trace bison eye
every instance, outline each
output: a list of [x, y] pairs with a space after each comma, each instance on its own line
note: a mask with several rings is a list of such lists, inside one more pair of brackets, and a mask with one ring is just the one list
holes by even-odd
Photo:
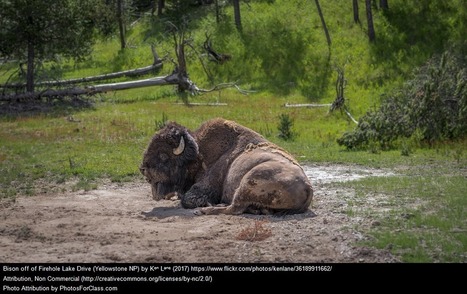
[[167, 161], [169, 158], [169, 156], [168, 155], [164, 153], [160, 153], [159, 155], [159, 159], [163, 162]]

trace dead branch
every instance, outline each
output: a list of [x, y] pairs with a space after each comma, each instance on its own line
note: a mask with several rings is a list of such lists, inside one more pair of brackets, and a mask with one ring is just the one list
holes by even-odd
[[350, 113], [348, 112], [346, 108], [344, 108], [344, 111], [347, 115], [354, 123], [358, 125], [358, 121], [354, 119]]
[[309, 104], [291, 104], [287, 103], [283, 106], [287, 107], [291, 107], [289, 108], [296, 107], [305, 107], [309, 108], [318, 107], [328, 107], [332, 105], [333, 104], [317, 104], [313, 103]]
[[338, 77], [336, 81], [336, 98], [332, 104], [330, 110], [331, 112], [338, 109], [343, 109], [345, 105], [344, 91], [345, 85], [344, 73], [342, 69], [337, 67]]
[[180, 105], [197, 106], [226, 106], [229, 104], [225, 103], [221, 103], [217, 102], [213, 103], [196, 103], [191, 102], [187, 103], [176, 103], [174, 104]]
[[176, 85], [177, 85], [179, 92], [189, 91], [193, 95], [199, 94], [199, 89], [194, 82], [191, 81], [188, 77], [187, 65], [185, 55], [185, 45], [189, 44], [189, 40], [185, 39], [184, 31], [178, 29], [176, 25], [171, 22], [167, 22], [171, 30], [172, 36], [174, 41], [175, 53], [177, 60], [174, 71], [172, 73], [171, 78], [177, 81]]
[[153, 57], [153, 65], [162, 64], [163, 60], [164, 59], [161, 59], [158, 55], [154, 45], [151, 45], [151, 50]]
[[231, 59], [231, 55], [228, 54], [218, 53], [212, 48], [212, 44], [209, 36], [206, 32], [206, 39], [203, 45], [203, 47], [207, 53], [210, 58], [210, 60], [216, 62], [220, 64], [222, 64], [227, 61]]
[[204, 89], [199, 89], [199, 93], [200, 92], [206, 93], [219, 90], [233, 87], [234, 88], [235, 88], [241, 93], [245, 95], [248, 95], [249, 93], [253, 93], [257, 91], [250, 91], [241, 89], [236, 83], [221, 83], [223, 84], [219, 84], [208, 90]]
[[199, 57], [199, 59], [204, 71], [208, 77], [210, 81], [213, 81], [213, 79], [212, 75], [206, 66], [203, 60], [194, 47], [190, 43], [186, 44], [194, 51], [196, 52]]
[[346, 81], [344, 77], [344, 71], [341, 67], [337, 67], [338, 76], [336, 82], [336, 98], [331, 105], [329, 112], [332, 112], [338, 109], [342, 112], [345, 112], [348, 117], [356, 124], [358, 125], [358, 121], [355, 120], [352, 116], [348, 110], [344, 96], [344, 90], [346, 85]]

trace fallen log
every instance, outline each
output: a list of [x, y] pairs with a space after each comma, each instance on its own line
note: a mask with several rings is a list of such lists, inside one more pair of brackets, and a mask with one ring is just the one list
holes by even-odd
[[131, 77], [143, 75], [148, 74], [162, 67], [163, 63], [159, 63], [140, 68], [129, 70], [101, 75], [90, 77], [81, 78], [58, 81], [49, 81], [36, 84], [39, 86], [58, 86], [66, 84], [70, 84], [83, 83], [104, 80], [113, 79], [123, 77]]
[[[305, 107], [309, 108], [314, 107], [331, 107], [335, 104], [291, 104], [287, 103], [283, 106], [288, 107]], [[358, 121], [349, 113], [345, 107], [344, 106], [343, 110], [346, 114], [352, 121], [353, 122], [358, 125]]]
[[306, 107], [310, 108], [315, 107], [328, 107], [332, 105], [333, 104], [313, 104], [315, 103], [307, 104], [291, 104], [287, 103], [283, 106], [288, 107]]
[[178, 105], [196, 106], [226, 106], [229, 104], [225, 103], [214, 102], [212, 103], [199, 103], [190, 102], [186, 103], [174, 103]]
[[[118, 72], [99, 75], [95, 76], [64, 80], [50, 81], [39, 82], [34, 85], [40, 87], [54, 87], [66, 85], [70, 85], [91, 82], [113, 79], [123, 77], [131, 77], [143, 75], [148, 74], [152, 72], [157, 69], [161, 68], [163, 64], [159, 63], [148, 66], [140, 68]], [[6, 84], [4, 85], [0, 85], [0, 88], [25, 88], [27, 84]]]
[[173, 75], [152, 78], [140, 80], [105, 84], [96, 85], [83, 87], [84, 88], [54, 89], [49, 89], [39, 92], [24, 93], [0, 96], [0, 101], [9, 101], [32, 100], [42, 98], [47, 98], [71, 96], [86, 95], [93, 95], [99, 93], [137, 88], [151, 86], [172, 85], [176, 85], [182, 82], [193, 84], [190, 80], [180, 81], [177, 74], [171, 74]]
[[[124, 77], [134, 77], [148, 74], [153, 72], [163, 67], [163, 59], [160, 58], [155, 50], [154, 46], [151, 46], [152, 53], [154, 58], [153, 64], [148, 66], [134, 69], [117, 72], [110, 73], [94, 76], [64, 80], [46, 81], [34, 83], [36, 87], [55, 87], [67, 85], [71, 85], [98, 81], [114, 79]], [[0, 88], [18, 88], [16, 89], [26, 88], [26, 84], [17, 84], [8, 84], [0, 85]]]

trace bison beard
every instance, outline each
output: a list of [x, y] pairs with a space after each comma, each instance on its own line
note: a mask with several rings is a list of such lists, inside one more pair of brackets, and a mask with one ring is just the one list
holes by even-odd
[[169, 122], [154, 135], [144, 154], [140, 170], [152, 187], [152, 195], [155, 200], [167, 199], [175, 195], [180, 199], [182, 207], [191, 209], [196, 208], [195, 214], [236, 214], [247, 213], [274, 214], [279, 213], [284, 214], [301, 213], [308, 210], [313, 197], [312, 186], [300, 165], [291, 155], [252, 130], [231, 121], [218, 118], [206, 122], [193, 132], [174, 122]]

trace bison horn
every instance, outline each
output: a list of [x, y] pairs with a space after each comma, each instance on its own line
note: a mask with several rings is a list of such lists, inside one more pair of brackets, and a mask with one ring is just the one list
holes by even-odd
[[178, 147], [173, 149], [173, 153], [176, 155], [179, 155], [184, 151], [185, 147], [185, 142], [183, 136], [182, 136], [180, 140], [179, 146]]

